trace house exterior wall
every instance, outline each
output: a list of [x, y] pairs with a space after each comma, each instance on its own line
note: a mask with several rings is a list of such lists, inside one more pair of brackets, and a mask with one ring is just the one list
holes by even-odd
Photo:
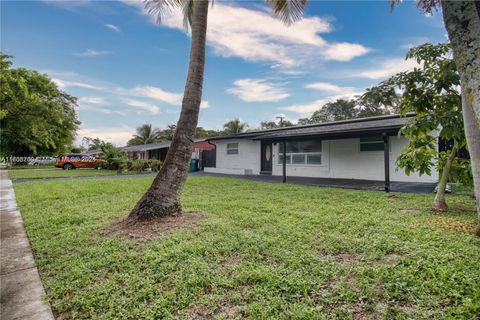
[[[261, 146], [260, 141], [256, 141], [244, 139], [235, 140], [224, 140], [220, 142], [217, 142], [216, 151], [216, 168], [205, 167], [205, 172], [212, 172], [228, 174], [248, 175], [260, 173], [260, 148]], [[238, 143], [238, 154], [227, 154], [227, 143]]]
[[[384, 180], [384, 156], [383, 151], [360, 151], [360, 138], [352, 138], [354, 139], [322, 140], [322, 165], [287, 165], [287, 176], [355, 179], [370, 180]], [[217, 142], [217, 149], [216, 168], [205, 168], [205, 172], [213, 172], [229, 174], [259, 174], [261, 166], [260, 159], [261, 146], [259, 141], [254, 141], [246, 140], [229, 140]], [[438, 173], [434, 169], [431, 176], [413, 173], [408, 177], [402, 169], [397, 170], [396, 159], [407, 142], [407, 138], [392, 136], [390, 140], [390, 180], [402, 182], [438, 182]], [[272, 175], [282, 176], [282, 164], [279, 164], [279, 143], [273, 147], [273, 160]], [[235, 155], [227, 155], [226, 149], [227, 143], [239, 142], [239, 153]]]

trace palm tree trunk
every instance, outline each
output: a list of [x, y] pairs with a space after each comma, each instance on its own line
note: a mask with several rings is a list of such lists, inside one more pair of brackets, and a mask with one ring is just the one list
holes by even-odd
[[180, 195], [188, 174], [188, 165], [192, 155], [195, 131], [197, 125], [202, 93], [205, 59], [205, 52], [208, 10], [208, 0], [196, 0], [195, 3], [191, 27], [191, 47], [188, 74], [182, 104], [182, 109], [173, 140], [163, 165], [150, 187], [130, 213], [129, 219], [147, 219], [157, 217], [163, 217], [181, 213]]
[[478, 225], [476, 233], [480, 237], [480, 60], [479, 56], [480, 50], [480, 2], [476, 1], [453, 1], [451, 0], [442, 2], [443, 10], [443, 16], [445, 24], [452, 46], [455, 62], [461, 78], [462, 96], [462, 108], [464, 120], [466, 136], [470, 154], [475, 193], [477, 203]]
[[445, 192], [451, 168], [453, 161], [456, 156], [458, 149], [458, 143], [454, 140], [454, 145], [442, 171], [440, 179], [437, 188], [437, 192], [434, 201], [431, 208], [435, 211], [448, 211], [448, 206], [445, 200]]

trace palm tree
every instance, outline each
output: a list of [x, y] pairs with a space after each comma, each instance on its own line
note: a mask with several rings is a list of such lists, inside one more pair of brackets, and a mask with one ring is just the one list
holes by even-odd
[[157, 129], [153, 129], [151, 124], [144, 124], [136, 128], [136, 134], [127, 143], [128, 146], [138, 145], [149, 144], [154, 143], [159, 141], [159, 130]]
[[[146, 0], [146, 8], [149, 13], [155, 15], [160, 23], [166, 11], [180, 8], [184, 15], [184, 26], [191, 29], [191, 45], [188, 72], [182, 104], [182, 108], [173, 140], [164, 163], [152, 184], [130, 213], [129, 218], [136, 220], [168, 216], [181, 213], [180, 195], [188, 174], [188, 166], [191, 156], [200, 107], [204, 74], [207, 21], [209, 4], [209, 0]], [[273, 13], [283, 21], [288, 24], [300, 18], [306, 5], [307, 0], [267, 0], [266, 2], [272, 7]]]
[[235, 119], [229, 121], [225, 123], [223, 127], [224, 129], [225, 134], [234, 134], [243, 132], [247, 129], [248, 125], [246, 123], [242, 123], [239, 118], [235, 118]]

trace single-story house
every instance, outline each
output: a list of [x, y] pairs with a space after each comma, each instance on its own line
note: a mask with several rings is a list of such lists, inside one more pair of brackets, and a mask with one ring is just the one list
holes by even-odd
[[[144, 160], [153, 159], [164, 161], [166, 157], [168, 151], [172, 141], [165, 141], [167, 142], [149, 144], [130, 146], [121, 149], [126, 152], [129, 158], [134, 159], [140, 159]], [[194, 143], [194, 149], [192, 153], [192, 159], [201, 159], [201, 152], [205, 150], [211, 150], [215, 148], [215, 144], [211, 142], [206, 139], [196, 139]]]
[[385, 181], [385, 190], [389, 191], [390, 181], [435, 183], [438, 179], [437, 171], [432, 171], [432, 175], [420, 175], [413, 173], [407, 176], [404, 171], [396, 166], [396, 160], [408, 140], [404, 137], [398, 137], [398, 132], [409, 119], [395, 115], [383, 116], [316, 124], [248, 132], [213, 138], [216, 144], [216, 154], [215, 165], [211, 167], [205, 167], [205, 172], [240, 175], [257, 175], [264, 174], [280, 176], [286, 181], [287, 176]]

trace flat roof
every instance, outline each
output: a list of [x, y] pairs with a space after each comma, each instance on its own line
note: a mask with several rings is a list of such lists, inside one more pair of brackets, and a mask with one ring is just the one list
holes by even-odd
[[263, 130], [250, 131], [231, 135], [210, 138], [210, 140], [241, 139], [266, 140], [286, 140], [294, 138], [323, 137], [350, 137], [353, 135], [362, 135], [382, 133], [395, 134], [402, 128], [413, 114], [408, 114], [405, 118], [398, 115], [389, 115], [363, 118], [322, 123]]
[[165, 141], [167, 142], [149, 144], [139, 145], [130, 146], [126, 147], [123, 147], [122, 150], [128, 152], [135, 152], [152, 150], [170, 147], [171, 143], [171, 141]]

